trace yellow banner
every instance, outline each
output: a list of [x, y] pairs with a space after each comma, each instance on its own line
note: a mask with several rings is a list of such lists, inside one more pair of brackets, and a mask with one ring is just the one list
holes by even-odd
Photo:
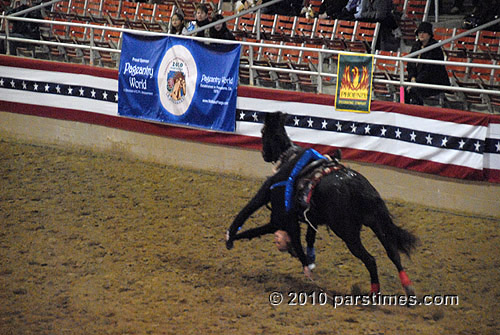
[[351, 54], [340, 54], [338, 60], [336, 93], [335, 100], [335, 108], [338, 110], [369, 113], [371, 100], [371, 90], [373, 74], [373, 55]]

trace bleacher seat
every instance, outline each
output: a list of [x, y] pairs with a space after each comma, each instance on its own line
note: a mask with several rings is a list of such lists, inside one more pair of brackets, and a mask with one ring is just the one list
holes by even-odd
[[275, 22], [271, 36], [271, 37], [275, 36], [279, 36], [279, 39], [285, 41], [293, 42], [292, 38], [295, 21], [296, 17], [292, 17], [283, 15], [276, 15]]
[[280, 60], [281, 56], [282, 49], [274, 47], [273, 48], [273, 44], [275, 45], [279, 45], [282, 43], [278, 41], [266, 41], [266, 46], [259, 48], [257, 60], [261, 60], [265, 59], [269, 61], [274, 61], [276, 62]]
[[[280, 58], [283, 61], [291, 62], [295, 63], [299, 62], [300, 56], [300, 50], [298, 49], [281, 49], [281, 53]], [[301, 43], [287, 42], [283, 42], [282, 45], [284, 45], [294, 47], [301, 47], [302, 45]]]
[[284, 72], [276, 71], [276, 69], [284, 69], [288, 70], [292, 69], [289, 61], [273, 62], [275, 61], [269, 63], [275, 70], [274, 72], [276, 75], [277, 82], [280, 89], [293, 89], [294, 87], [294, 81], [293, 81], [290, 73], [288, 72]]
[[[399, 61], [393, 59], [389, 59], [375, 58], [374, 65], [374, 70], [373, 74], [375, 79], [393, 80], [398, 81], [400, 80], [399, 75], [400, 77]], [[397, 100], [399, 85], [387, 84], [383, 83], [373, 82], [372, 86], [374, 94], [378, 97], [384, 99], [384, 100], [395, 101]], [[401, 52], [387, 51], [383, 51], [377, 50], [375, 55], [379, 55], [393, 57], [399, 57]]]
[[174, 8], [175, 10], [174, 5], [170, 4], [157, 4], [156, 7], [153, 20], [158, 23], [168, 26], [171, 16], [175, 13]]
[[143, 21], [144, 22], [151, 22], [153, 21], [156, 7], [156, 4], [143, 3], [139, 3], [138, 9], [137, 12], [137, 19], [139, 19]]
[[354, 36], [355, 28], [357, 21], [340, 20], [336, 20], [334, 35], [335, 38], [343, 40], [345, 44], [346, 43], [352, 41], [354, 41]]
[[378, 36], [380, 29], [380, 23], [357, 21], [357, 23], [354, 35], [354, 41], [362, 42], [362, 46], [365, 50], [361, 52], [371, 53], [375, 53]]
[[[455, 28], [443, 27], [435, 27], [434, 30], [434, 39], [439, 42], [441, 42], [448, 39], [453, 37], [455, 34]], [[454, 42], [450, 42], [442, 46], [443, 51], [444, 50], [452, 50]]]
[[[312, 76], [313, 75], [306, 74], [294, 73], [294, 75], [297, 79], [296, 83], [297, 87], [297, 90], [308, 92], [318, 93], [317, 92], [317, 84], [313, 81]], [[305, 64], [297, 63], [291, 63], [291, 65], [292, 69], [302, 71], [310, 71], [310, 69], [309, 65]]]
[[333, 39], [337, 21], [335, 20], [322, 19], [318, 19], [314, 33], [314, 36], [325, 40]]
[[133, 2], [129, 1], [124, 1], [121, 3], [120, 12], [120, 17], [125, 18], [130, 21], [135, 21], [138, 8], [138, 3]]
[[424, 21], [423, 20], [426, 14], [426, 10], [428, 10], [430, 4], [430, 0], [408, 0], [404, 3], [403, 14], [403, 18], [408, 19], [412, 19], [418, 22]]
[[314, 43], [314, 29], [318, 19], [310, 19], [303, 17], [298, 17], [295, 23], [294, 29], [292, 33], [292, 41], [302, 43], [300, 42], [310, 43]]
[[255, 22], [256, 18], [255, 14], [251, 13], [250, 14], [246, 14], [237, 18], [235, 24], [235, 30], [233, 30], [233, 34], [240, 37], [244, 38], [248, 38], [255, 39], [256, 37], [256, 31]]
[[269, 68], [269, 70], [259, 69], [255, 70], [256, 74], [255, 78], [260, 86], [277, 88], [276, 87], [276, 81], [273, 77], [271, 73], [271, 65], [268, 59], [262, 59], [260, 60], [254, 60], [253, 63], [256, 66], [260, 66]]
[[72, 14], [77, 15], [81, 17], [85, 17], [86, 15], [86, 0], [72, 0], [71, 3], [70, 8], [70, 12], [69, 10], [68, 14]]
[[[261, 38], [263, 38], [267, 40], [271, 40], [273, 36], [273, 33], [277, 17], [277, 15], [263, 14], [262, 14], [260, 18], [260, 28], [258, 27], [256, 28], [261, 30], [260, 31]], [[282, 39], [276, 38], [272, 40], [281, 41], [281, 40]], [[255, 22], [256, 22], [257, 25], [257, 19]]]

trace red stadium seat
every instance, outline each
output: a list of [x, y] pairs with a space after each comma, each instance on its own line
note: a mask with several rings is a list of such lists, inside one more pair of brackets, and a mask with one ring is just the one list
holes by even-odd
[[256, 37], [256, 29], [255, 24], [256, 18], [255, 14], [250, 13], [239, 17], [236, 20], [235, 27], [235, 31], [234, 29], [233, 33], [235, 36], [239, 36], [243, 38], [247, 37], [248, 38], [255, 39]]
[[318, 19], [314, 33], [314, 37], [316, 37], [327, 40], [333, 38], [335, 30], [336, 22], [338, 21], [332, 20], [322, 19]]
[[295, 24], [294, 30], [292, 36], [293, 41], [298, 42], [314, 43], [314, 30], [317, 19], [311, 19], [303, 17], [298, 17]]
[[[376, 44], [380, 28], [380, 23], [358, 21], [356, 27], [354, 35], [354, 42], [358, 42], [363, 43], [359, 46], [366, 50], [362, 52], [371, 53], [375, 53]], [[350, 45], [346, 46], [350, 49], [349, 46]]]
[[272, 36], [279, 36], [279, 39], [285, 41], [292, 41], [293, 27], [294, 29], [295, 19], [297, 17], [293, 17], [282, 15], [278, 15], [275, 22], [274, 29], [272, 33]]
[[123, 1], [121, 4], [120, 12], [120, 16], [121, 18], [125, 18], [130, 21], [134, 21], [136, 19], [136, 15], [138, 10], [138, 3], [127, 1]]
[[423, 19], [426, 12], [428, 1], [430, 4], [430, 1], [426, 0], [407, 0], [406, 5], [406, 7], [404, 7], [404, 11], [403, 16], [406, 19], [412, 19], [415, 21], [421, 22]]
[[[266, 40], [271, 40], [271, 36], [273, 33], [275, 25], [277, 19], [277, 15], [262, 14], [260, 17], [260, 30], [261, 38], [268, 39]], [[256, 24], [257, 24], [257, 19], [255, 20]], [[256, 28], [259, 29], [259, 27]]]
[[357, 21], [337, 20], [335, 28], [334, 36], [338, 39], [342, 39], [344, 42], [349, 41], [353, 41], [354, 39], [355, 26]]
[[137, 19], [139, 19], [146, 22], [152, 22], [154, 17], [154, 13], [156, 8], [156, 5], [147, 3], [139, 3], [137, 14]]

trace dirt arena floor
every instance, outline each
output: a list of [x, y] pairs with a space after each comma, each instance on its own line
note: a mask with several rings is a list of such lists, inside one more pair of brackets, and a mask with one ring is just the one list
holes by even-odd
[[[0, 143], [0, 334], [373, 334], [500, 334], [500, 234], [500, 219], [447, 212], [398, 201], [387, 201], [397, 222], [420, 237], [421, 244], [412, 257], [403, 259], [420, 299], [425, 295], [435, 296], [436, 305], [415, 307], [354, 305], [348, 295], [365, 294], [369, 289], [369, 276], [362, 263], [351, 255], [342, 242], [323, 227], [319, 231], [317, 245], [317, 266], [314, 283], [303, 277], [299, 261], [274, 249], [272, 236], [236, 243], [233, 251], [226, 250], [223, 240], [224, 232], [236, 214], [260, 186], [261, 180], [167, 166], [81, 150], [35, 145], [5, 138]], [[383, 295], [403, 295], [396, 270], [371, 231], [363, 231], [366, 248], [377, 258]], [[262, 208], [244, 227], [256, 226], [268, 221], [269, 211]], [[281, 291], [285, 300], [279, 306], [270, 305], [270, 294]], [[444, 295], [458, 295], [458, 305], [444, 305]], [[325, 295], [348, 304], [334, 307], [331, 299], [324, 300]]]

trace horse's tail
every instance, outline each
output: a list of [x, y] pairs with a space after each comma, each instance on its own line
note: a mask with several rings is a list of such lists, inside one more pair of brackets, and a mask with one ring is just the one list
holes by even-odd
[[400, 251], [404, 253], [409, 256], [412, 251], [418, 244], [418, 239], [415, 235], [408, 231], [398, 226], [394, 223], [391, 215], [384, 203], [383, 209], [383, 213], [379, 216], [380, 220], [378, 220], [380, 226], [379, 227], [383, 233], [386, 237], [388, 242], [394, 245]]
[[411, 252], [416, 246], [418, 243], [418, 239], [415, 235], [408, 231], [398, 226], [393, 223], [392, 218], [387, 226], [389, 232], [388, 235], [390, 236], [391, 240], [393, 240], [396, 245], [397, 249], [409, 256]]

